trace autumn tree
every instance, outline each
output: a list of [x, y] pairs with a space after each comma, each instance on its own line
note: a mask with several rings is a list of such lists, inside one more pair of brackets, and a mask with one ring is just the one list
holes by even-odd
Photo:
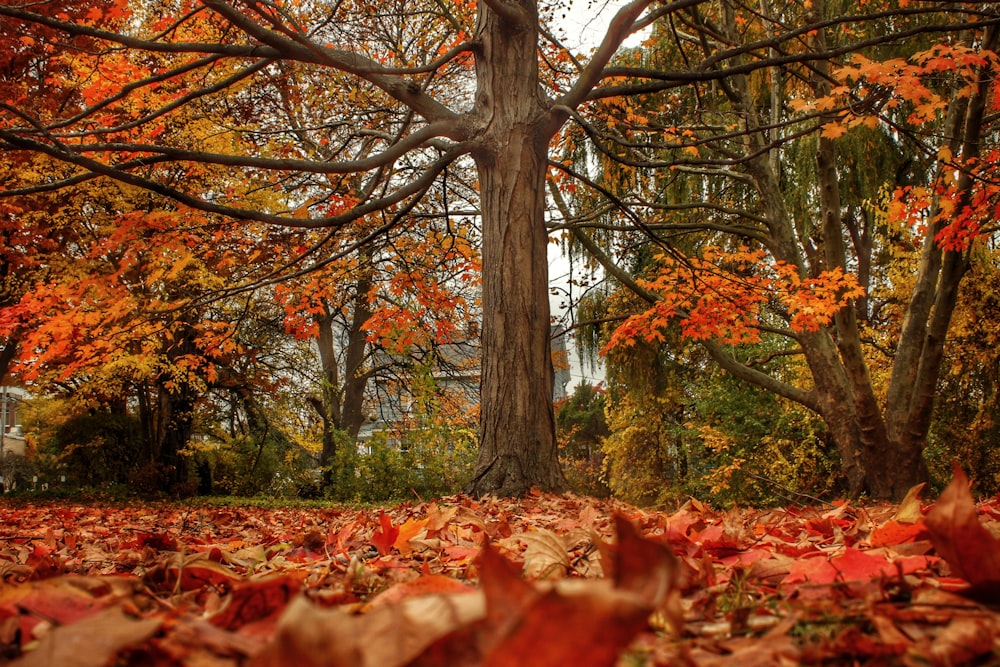
[[[44, 258], [48, 253], [60, 251], [73, 242], [74, 232], [51, 222], [51, 216], [58, 211], [58, 201], [44, 196], [18, 201], [5, 199], [0, 205], [0, 378], [6, 377], [11, 364], [17, 356], [24, 331], [10, 311], [37, 280], [42, 279], [46, 271]], [[51, 49], [45, 43], [45, 39], [53, 34], [50, 29], [41, 27], [30, 33], [3, 17], [0, 23], [3, 46], [0, 58], [0, 97], [9, 105], [16, 105], [30, 98], [37, 114], [51, 114], [65, 99], [67, 92], [61, 85], [69, 68], [61, 59], [52, 57]], [[7, 180], [13, 171], [29, 175], [52, 167], [50, 162], [37, 156], [10, 154], [4, 164], [4, 188], [12, 185]], [[83, 3], [59, 7], [70, 16], [82, 16], [87, 8]], [[73, 41], [76, 48], [87, 48], [89, 41], [84, 36]], [[44, 89], [53, 94], [45, 96], [38, 95]]]
[[[142, 463], [159, 469], [163, 489], [187, 482], [186, 460], [181, 454], [191, 437], [197, 404], [210, 386], [234, 383], [236, 363], [252, 360], [257, 352], [241, 345], [237, 332], [242, 319], [230, 316], [236, 304], [219, 301], [198, 303], [199, 296], [222, 285], [226, 274], [218, 263], [194, 260], [189, 249], [205, 242], [199, 219], [134, 208], [144, 197], [133, 191], [131, 200], [112, 186], [110, 199], [88, 189], [74, 198], [65, 193], [61, 204], [70, 216], [90, 211], [90, 234], [80, 237], [59, 257], [46, 258], [46, 275], [7, 312], [26, 331], [21, 338], [22, 352], [16, 363], [19, 376], [42, 390], [73, 397], [84, 407], [116, 415], [134, 411], [142, 424], [142, 446], [134, 442]], [[179, 227], [178, 234], [164, 234], [164, 225]], [[251, 384], [245, 376], [239, 380], [243, 388]]]
[[355, 441], [363, 424], [372, 416], [399, 410], [386, 390], [391, 386], [404, 387], [427, 359], [436, 358], [440, 371], [449, 372], [448, 364], [435, 353], [442, 345], [465, 344], [478, 352], [478, 340], [470, 335], [478, 318], [478, 257], [474, 227], [467, 224], [457, 227], [445, 215], [424, 215], [370, 243], [359, 253], [350, 253], [276, 287], [286, 313], [286, 327], [298, 337], [314, 341], [321, 371], [309, 400], [322, 424], [322, 448], [318, 462], [323, 468], [334, 462], [338, 446]]
[[[704, 3], [665, 26], [618, 68], [622, 88], [649, 95], [611, 102], [584, 127], [599, 143], [603, 165], [591, 180], [608, 203], [626, 215], [605, 215], [598, 224], [586, 221], [586, 207], [577, 212], [576, 238], [621, 282], [648, 303], [616, 330], [609, 347], [625, 348], [634, 340], [664, 341], [666, 327], [678, 325], [688, 339], [699, 340], [717, 364], [735, 376], [808, 408], [824, 419], [852, 492], [898, 498], [927, 475], [923, 455], [949, 322], [976, 237], [993, 207], [994, 163], [987, 148], [994, 133], [985, 112], [990, 102], [997, 18], [990, 6], [965, 4], [960, 14], [941, 15], [942, 8], [813, 2], [807, 7], [766, 3], [747, 7], [726, 3]], [[921, 252], [907, 301], [893, 323], [872, 296], [880, 285], [875, 264], [901, 229]], [[740, 348], [767, 339], [781, 354], [800, 357], [810, 372], [796, 382], [769, 371]], [[651, 240], [637, 280], [613, 261], [622, 251], [598, 239], [635, 244], [636, 234]], [[730, 75], [677, 91], [670, 74], [692, 62]], [[891, 371], [884, 386], [872, 380], [871, 362], [887, 354]], [[870, 344], [890, 330], [897, 333], [881, 346]], [[789, 24], [802, 26], [801, 32], [785, 33]]]
[[[137, 7], [118, 2], [73, 13], [49, 3], [0, 5], [9, 33], [37, 40], [65, 57], [92, 58], [94, 75], [77, 83], [85, 98], [83, 106], [43, 113], [28, 98], [3, 107], [0, 147], [8, 154], [40, 153], [72, 165], [73, 174], [39, 183], [6, 184], [5, 196], [18, 196], [103, 176], [150, 190], [192, 209], [282, 227], [339, 230], [373, 215], [385, 231], [406, 222], [408, 213], [451, 172], [472, 168], [478, 185], [483, 247], [483, 360], [479, 462], [469, 490], [476, 493], [519, 494], [536, 485], [550, 490], [564, 487], [555, 446], [549, 328], [545, 178], [554, 137], [591, 101], [617, 99], [624, 112], [643, 95], [699, 83], [723, 92], [738, 104], [747, 75], [798, 62], [819, 64], [804, 77], [822, 98], [827, 79], [821, 63], [853, 49], [850, 40], [834, 47], [823, 42], [830, 26], [848, 24], [815, 2], [802, 27], [789, 20], [765, 20], [773, 33], [742, 44], [734, 4], [704, 13], [705, 0], [635, 0], [616, 13], [601, 44], [587, 60], [573, 57], [551, 35], [548, 7], [533, 1], [437, 4], [380, 3], [378, 13], [359, 0], [328, 6], [208, 0], [175, 6], [152, 3]], [[609, 63], [628, 35], [661, 24], [684, 49], [678, 68], [618, 68]], [[322, 122], [288, 130], [297, 140], [259, 132], [237, 112], [251, 109], [277, 86], [289, 91], [290, 103], [314, 108]], [[188, 168], [225, 167], [244, 187], [198, 190], [166, 175], [178, 164]], [[188, 107], [217, 122], [210, 146], [171, 131], [170, 119]], [[737, 132], [749, 142], [743, 162], [765, 167], [768, 149], [754, 108], [750, 127]], [[315, 176], [352, 175], [359, 181], [348, 200], [316, 184]], [[302, 135], [337, 148], [331, 159], [318, 159], [299, 150]], [[338, 99], [355, 101], [358, 114], [348, 119], [321, 113]], [[893, 13], [865, 6], [854, 21], [889, 21]], [[248, 203], [247, 193], [265, 189], [281, 193], [283, 201]], [[779, 259], [794, 267], [794, 237], [781, 237]], [[111, 67], [121, 53], [147, 69]], [[852, 406], [846, 398], [821, 406], [829, 414]], [[829, 335], [820, 361], [831, 361], [837, 353]], [[902, 39], [907, 32], [886, 30], [875, 41]], [[74, 39], [94, 39], [95, 47], [75, 52]], [[387, 16], [408, 20], [388, 31]], [[763, 201], [781, 201], [777, 191], [768, 190]], [[754, 8], [750, 21], [758, 25], [764, 15]], [[156, 103], [136, 103], [156, 91]]]
[[[38, 192], [10, 207], [8, 256], [49, 253], [35, 260], [34, 290], [13, 292], [4, 313], [10, 324], [32, 329], [23, 348], [22, 377], [39, 390], [69, 393], [83, 402], [138, 406], [146, 452], [136, 457], [174, 472], [168, 486], [186, 482], [184, 450], [198, 418], [202, 431], [225, 443], [244, 443], [247, 471], [231, 470], [230, 490], [251, 489], [249, 479], [259, 477], [265, 442], [284, 443], [280, 425], [267, 414], [284, 389], [279, 370], [289, 366], [280, 356], [290, 345], [282, 329], [315, 341], [322, 367], [313, 402], [323, 426], [319, 464], [332, 461], [339, 433], [352, 441], [371, 407], [370, 381], [394, 376], [397, 383], [434, 346], [452, 338], [457, 328], [449, 319], [459, 306], [468, 318], [471, 304], [453, 292], [479, 281], [473, 226], [467, 223], [469, 185], [455, 174], [426, 198], [412, 225], [382, 230], [376, 220], [356, 225], [333, 240], [323, 230], [221, 224], [209, 214], [184, 215], [168, 200], [155, 201], [133, 189], [87, 181], [56, 192]], [[263, 138], [291, 130], [296, 147], [319, 159], [334, 159], [337, 149], [293, 130], [318, 123], [289, 102], [296, 89], [287, 72], [265, 80], [249, 105], [233, 99], [221, 123], [243, 118], [246, 137]], [[300, 183], [305, 202], [284, 197], [281, 190], [244, 194], [244, 203], [299, 204], [293, 215], [305, 217], [310, 206], [336, 207], [355, 196], [351, 180], [328, 175], [319, 183]], [[201, 111], [188, 107], [153, 132], [187, 136], [203, 145], [211, 144]], [[70, 55], [64, 57], [67, 104], [82, 104], [87, 92], [72, 84], [94, 76], [95, 61]], [[4, 174], [28, 182], [61, 167], [45, 156], [27, 154]], [[325, 255], [307, 270], [284, 276], [276, 289], [267, 278], [275, 266], [296, 264], [296, 253], [317, 254]], [[209, 178], [217, 189], [227, 177], [210, 167], [171, 170], [170, 179], [185, 178], [190, 189]], [[117, 71], [130, 63], [119, 54], [101, 59], [99, 71]], [[218, 427], [198, 416], [215, 408], [221, 412]], [[158, 102], [155, 92], [139, 100], [148, 107]], [[219, 354], [220, 341], [239, 354]], [[64, 239], [57, 245], [40, 243], [37, 238]], [[195, 259], [189, 251], [199, 246], [207, 249]], [[284, 311], [267, 303], [276, 296]], [[88, 220], [83, 230], [72, 220]], [[309, 391], [299, 377], [298, 389]]]

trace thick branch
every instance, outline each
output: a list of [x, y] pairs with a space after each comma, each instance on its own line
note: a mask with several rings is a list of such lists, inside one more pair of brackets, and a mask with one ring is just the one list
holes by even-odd
[[[159, 145], [124, 143], [74, 144], [63, 148], [79, 155], [106, 152], [147, 153], [151, 154], [136, 161], [141, 164], [161, 163], [167, 161], [179, 161], [274, 170], [322, 174], [343, 174], [364, 172], [390, 164], [411, 150], [426, 145], [429, 140], [442, 136], [445, 132], [456, 134], [455, 125], [448, 123], [437, 123], [423, 128], [390, 146], [383, 152], [363, 159], [331, 162], [306, 159], [280, 158], [266, 158], [247, 155], [231, 155], [198, 151]], [[0, 131], [0, 138], [10, 141], [8, 132]]]
[[[223, 205], [202, 199], [150, 179], [142, 177], [78, 154], [63, 147], [0, 133], [0, 138], [11, 148], [45, 154], [63, 162], [73, 164], [95, 174], [103, 176], [165, 196], [193, 209], [238, 219], [251, 220], [290, 227], [309, 228], [339, 227], [377, 211], [384, 210], [426, 190], [442, 170], [461, 155], [467, 153], [470, 147], [466, 144], [458, 144], [425, 168], [420, 176], [380, 198], [366, 202], [338, 215], [312, 219], [304, 219]], [[0, 191], [0, 197], [8, 197], [23, 193], [23, 191]]]

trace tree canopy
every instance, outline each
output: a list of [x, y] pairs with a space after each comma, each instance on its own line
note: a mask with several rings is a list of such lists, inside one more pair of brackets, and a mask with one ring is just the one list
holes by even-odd
[[[993, 200], [992, 83], [998, 17], [994, 3], [824, 2], [635, 1], [621, 6], [593, 54], [575, 54], [561, 44], [552, 23], [559, 6], [534, 0], [466, 2], [319, 3], [209, 0], [134, 4], [127, 1], [4, 3], [0, 4], [3, 45], [0, 147], [7, 159], [0, 183], [4, 228], [3, 356], [34, 360], [44, 345], [28, 338], [30, 291], [43, 289], [53, 260], [37, 260], [38, 249], [71, 257], [91, 218], [85, 206], [57, 228], [42, 211], [60, 207], [64, 193], [116, 183], [128, 205], [103, 205], [115, 252], [152, 252], [160, 256], [136, 285], [157, 289], [163, 280], [216, 262], [224, 271], [197, 295], [153, 294], [174, 317], [167, 347], [179, 362], [218, 336], [230, 341], [228, 319], [210, 317], [206, 299], [243, 295], [259, 287], [300, 282], [306, 296], [285, 301], [296, 316], [322, 319], [338, 308], [306, 283], [342, 261], [354, 277], [354, 311], [368, 315], [372, 263], [387, 244], [418, 268], [396, 266], [383, 275], [422, 294], [424, 312], [462, 306], [428, 278], [480, 260], [458, 247], [481, 238], [482, 375], [478, 464], [467, 490], [502, 495], [565, 488], [555, 438], [547, 263], [548, 233], [561, 227], [615, 279], [648, 303], [609, 339], [616, 350], [639, 338], [666, 341], [661, 329], [676, 320], [728, 372], [815, 411], [826, 422], [853, 492], [896, 497], [926, 473], [922, 460], [951, 312]], [[881, 210], [922, 252], [891, 351], [891, 378], [884, 393], [873, 384], [864, 327], [871, 319], [872, 254], [889, 246], [872, 242]], [[739, 347], [765, 336], [783, 340], [777, 354], [800, 355], [807, 369], [800, 383], [774, 376], [739, 357]], [[851, 182], [870, 156], [883, 156], [897, 179]], [[161, 386], [182, 416], [189, 400], [172, 379]], [[402, 310], [383, 312], [384, 332], [400, 326]], [[627, 37], [649, 32], [642, 47], [622, 49]], [[449, 266], [422, 263], [438, 247]], [[161, 244], [160, 230], [180, 245]], [[134, 233], [160, 224], [153, 236]], [[125, 273], [110, 273], [126, 289]]]

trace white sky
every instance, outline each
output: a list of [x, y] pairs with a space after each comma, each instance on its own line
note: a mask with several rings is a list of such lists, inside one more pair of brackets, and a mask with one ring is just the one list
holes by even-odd
[[[572, 0], [561, 25], [566, 46], [580, 54], [587, 54], [598, 45], [605, 33], [608, 23], [623, 2], [619, 0]], [[566, 301], [570, 266], [567, 258], [563, 256], [560, 245], [549, 244], [549, 267], [550, 285], [560, 291], [549, 299], [553, 315], [560, 317], [566, 310], [561, 307]], [[567, 342], [571, 368], [570, 392], [578, 384], [595, 384], [604, 378], [603, 366], [599, 363], [592, 370], [590, 362], [582, 362], [577, 354], [574, 341], [570, 338]], [[578, 298], [582, 292], [581, 287], [571, 287], [573, 299]]]

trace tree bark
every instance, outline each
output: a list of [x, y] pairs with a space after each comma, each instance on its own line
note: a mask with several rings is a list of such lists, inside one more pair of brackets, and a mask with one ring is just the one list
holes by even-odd
[[538, 87], [536, 52], [538, 30], [535, 2], [508, 3], [502, 17], [488, 7], [482, 7], [478, 29], [483, 63], [477, 88], [477, 106], [487, 123], [480, 131], [479, 149], [474, 153], [480, 183], [483, 232], [483, 313], [480, 445], [475, 473], [466, 490], [473, 495], [519, 496], [536, 487], [549, 491], [560, 491], [567, 487], [558, 462], [552, 396], [554, 377], [550, 348], [550, 320], [548, 290], [547, 233], [544, 224], [547, 147], [551, 136], [550, 117]]
[[339, 371], [337, 361], [334, 328], [334, 316], [326, 309], [323, 314], [315, 318], [318, 333], [316, 341], [321, 371], [319, 396], [310, 396], [308, 400], [320, 418], [322, 429], [322, 446], [319, 458], [319, 465], [324, 468], [333, 460], [336, 452], [336, 430], [340, 412]]
[[187, 458], [180, 453], [188, 445], [192, 432], [194, 407], [197, 396], [187, 387], [179, 387], [171, 390], [161, 386], [158, 390], [157, 431], [156, 436], [156, 461], [164, 467], [165, 478], [162, 480], [165, 487], [161, 490], [173, 493], [179, 490], [180, 485], [188, 481]]
[[[356, 441], [364, 420], [364, 401], [369, 375], [365, 372], [363, 367], [368, 349], [367, 334], [363, 327], [373, 314], [368, 301], [368, 293], [372, 287], [371, 279], [361, 278], [355, 285], [354, 305], [348, 335], [348, 345], [346, 349], [340, 422], [339, 426], [346, 434], [350, 441]], [[365, 260], [370, 260], [370, 256], [366, 256]]]

